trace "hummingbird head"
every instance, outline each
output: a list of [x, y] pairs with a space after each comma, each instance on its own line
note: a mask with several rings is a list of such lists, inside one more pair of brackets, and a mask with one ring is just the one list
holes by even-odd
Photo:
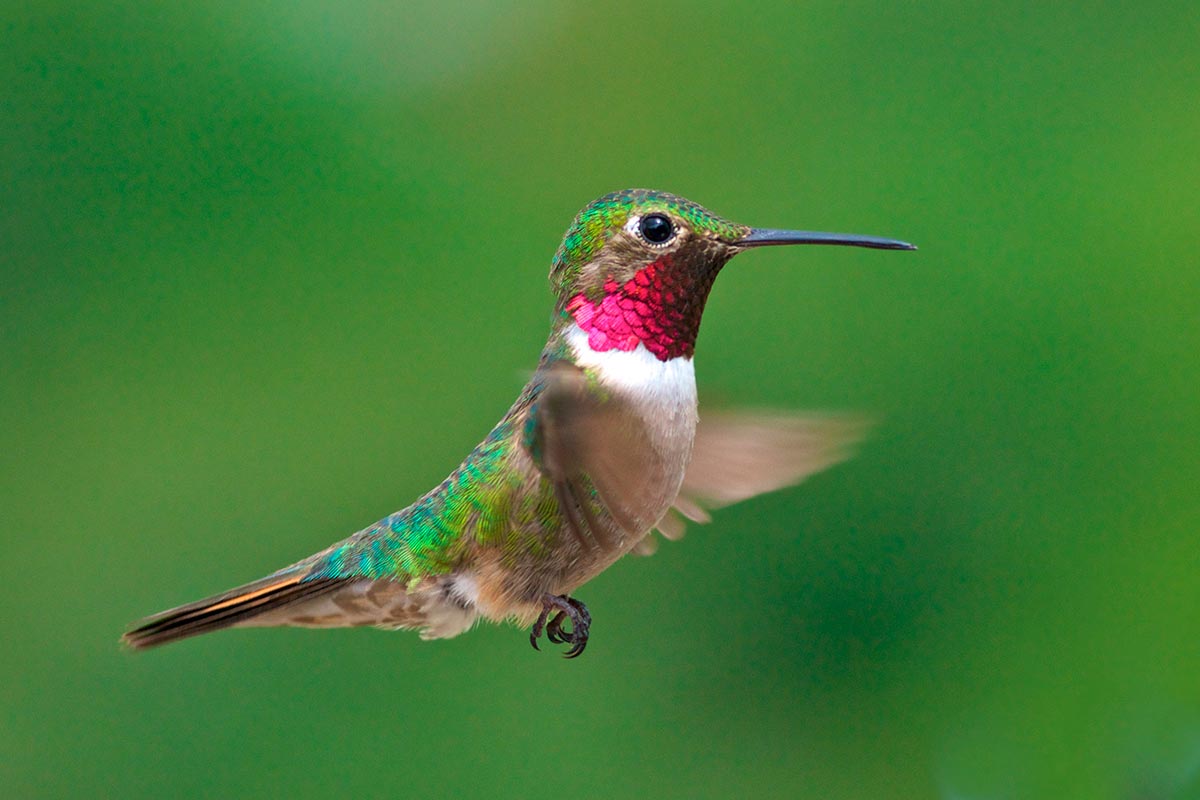
[[592, 350], [635, 350], [640, 344], [661, 360], [692, 356], [703, 308], [718, 272], [733, 256], [750, 247], [787, 244], [842, 244], [888, 249], [916, 249], [911, 245], [895, 240], [863, 236], [753, 228], [725, 220], [697, 204], [676, 195], [653, 190], [633, 189], [610, 193], [590, 203], [576, 216], [553, 260], [549, 278], [557, 297], [556, 313], [564, 325], [576, 324], [587, 333]]

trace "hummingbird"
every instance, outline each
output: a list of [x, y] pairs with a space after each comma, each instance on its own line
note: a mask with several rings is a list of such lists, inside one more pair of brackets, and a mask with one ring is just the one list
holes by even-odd
[[699, 417], [693, 356], [705, 304], [716, 277], [733, 256], [757, 247], [814, 244], [897, 250], [917, 249], [904, 241], [861, 235], [755, 228], [731, 222], [684, 198], [661, 191], [632, 189], [608, 194], [590, 203], [575, 217], [553, 259], [549, 279], [556, 298], [550, 334], [531, 379], [497, 425], [446, 479], [412, 504], [309, 557], [246, 585], [151, 616], [124, 634], [123, 642], [138, 650], [229, 627], [279, 626], [417, 629], [425, 640], [458, 636], [481, 619], [529, 626], [534, 649], [543, 635], [572, 659], [585, 651], [592, 624], [590, 612], [574, 591], [627, 554], [654, 552], [653, 531], [677, 540], [687, 521], [707, 522], [710, 510], [792, 484], [847, 457], [866, 427], [858, 418], [796, 413], [714, 413]]

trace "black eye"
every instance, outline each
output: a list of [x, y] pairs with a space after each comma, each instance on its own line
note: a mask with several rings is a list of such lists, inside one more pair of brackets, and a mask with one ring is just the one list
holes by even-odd
[[671, 221], [665, 216], [661, 214], [650, 214], [641, 219], [639, 225], [639, 232], [646, 241], [653, 244], [661, 244], [667, 242], [674, 236], [675, 230]]

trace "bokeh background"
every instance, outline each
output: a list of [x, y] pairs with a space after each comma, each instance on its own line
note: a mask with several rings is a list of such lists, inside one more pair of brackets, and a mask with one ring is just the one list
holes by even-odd
[[[0, 605], [0, 781], [6, 797], [479, 797], [1200, 798], [1200, 274], [1200, 7], [1193, 2], [1101, 3], [1073, 11], [1048, 3], [571, 4], [237, 2], [8, 3], [0, 13]], [[128, 621], [262, 575], [401, 507], [443, 477], [503, 412], [534, 364], [548, 325], [547, 264], [574, 212], [595, 196], [628, 185], [674, 190], [747, 224], [896, 235], [920, 243], [918, 254], [796, 247], [745, 254], [722, 275], [707, 310], [697, 361], [703, 401], [746, 406], [867, 410], [885, 421], [857, 459], [801, 486], [730, 509], [649, 559], [627, 559], [580, 591], [598, 619], [591, 648], [575, 663], [529, 649], [524, 631], [489, 626], [447, 643], [373, 631], [234, 631], [135, 656], [116, 644]]]

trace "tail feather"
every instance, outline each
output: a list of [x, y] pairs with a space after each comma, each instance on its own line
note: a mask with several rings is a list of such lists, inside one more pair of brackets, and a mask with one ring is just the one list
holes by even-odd
[[305, 581], [303, 573], [273, 575], [217, 595], [162, 612], [147, 619], [123, 635], [122, 642], [135, 649], [145, 649], [239, 624], [272, 610], [330, 592], [346, 583], [346, 579], [321, 578]]

